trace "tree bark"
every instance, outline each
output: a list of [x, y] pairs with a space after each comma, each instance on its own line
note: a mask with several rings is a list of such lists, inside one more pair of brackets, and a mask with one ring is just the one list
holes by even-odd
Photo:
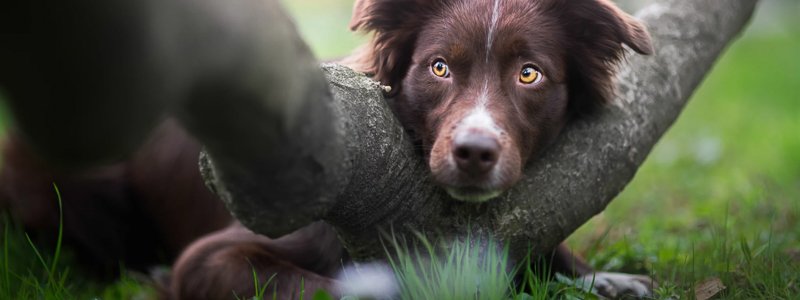
[[[347, 163], [338, 165], [341, 169], [330, 172], [344, 177], [343, 188], [335, 197], [335, 202], [323, 219], [334, 226], [351, 255], [357, 258], [380, 256], [384, 251], [379, 232], [383, 230], [403, 234], [416, 231], [454, 236], [479, 233], [489, 235], [510, 243], [513, 257], [519, 258], [528, 251], [539, 254], [552, 249], [582, 224], [601, 211], [631, 180], [653, 146], [679, 115], [680, 111], [728, 43], [740, 32], [751, 16], [757, 0], [688, 1], [668, 0], [646, 8], [637, 15], [649, 26], [657, 54], [647, 57], [630, 55], [618, 75], [618, 96], [616, 102], [594, 117], [575, 121], [567, 127], [558, 141], [541, 157], [527, 166], [524, 180], [499, 198], [481, 205], [452, 200], [429, 179], [427, 165], [413, 148], [407, 136], [386, 105], [376, 83], [342, 66], [323, 65], [334, 96], [334, 126], [344, 143]], [[288, 216], [269, 212], [269, 203], [282, 200], [266, 193], [259, 196], [243, 190], [244, 194], [224, 193], [224, 198], [235, 215], [254, 231], [273, 236], [285, 233], [276, 229]], [[202, 168], [211, 179], [220, 164], [215, 163]], [[235, 182], [215, 180], [211, 184], [217, 188], [239, 184]], [[284, 187], [261, 181], [268, 191], [281, 191]], [[250, 222], [264, 216], [271, 222]]]

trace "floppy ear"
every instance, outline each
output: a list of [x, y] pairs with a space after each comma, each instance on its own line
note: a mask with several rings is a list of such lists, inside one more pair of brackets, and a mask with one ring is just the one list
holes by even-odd
[[653, 48], [650, 36], [643, 24], [624, 12], [609, 0], [569, 0], [562, 12], [567, 25], [567, 31], [569, 35], [569, 48], [567, 54], [570, 101], [569, 105], [571, 112], [584, 113], [590, 112], [601, 105], [610, 102], [614, 94], [614, 84], [613, 79], [617, 65], [624, 55], [623, 43], [640, 54], [653, 54]]
[[609, 0], [595, 0], [599, 6], [598, 10], [599, 16], [605, 15], [610, 18], [603, 21], [612, 24], [619, 41], [627, 45], [640, 54], [648, 55], [653, 53], [653, 48], [650, 36], [645, 26], [637, 20], [622, 10]]
[[349, 26], [350, 30], [353, 31], [357, 30], [361, 25], [366, 16], [366, 9], [369, 3], [373, 2], [369, 0], [356, 0], [354, 4], [351, 20]]
[[375, 79], [381, 81], [381, 83], [392, 87], [392, 94], [396, 94], [400, 89], [400, 84], [409, 68], [418, 33], [426, 20], [432, 17], [443, 4], [444, 0], [356, 0], [350, 25], [350, 30], [375, 33], [368, 47], [355, 54], [362, 57], [354, 59], [368, 73], [374, 74]]

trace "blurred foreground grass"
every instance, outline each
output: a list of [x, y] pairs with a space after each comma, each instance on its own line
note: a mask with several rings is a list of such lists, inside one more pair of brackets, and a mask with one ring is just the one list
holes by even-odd
[[[586, 255], [596, 267], [608, 270], [649, 273], [662, 284], [661, 296], [675, 294], [691, 299], [693, 286], [704, 278], [719, 277], [726, 286], [725, 298], [790, 298], [800, 293], [800, 92], [800, 61], [796, 58], [800, 49], [800, 22], [793, 19], [773, 20], [771, 15], [759, 14], [763, 22], [773, 22], [780, 30], [749, 29], [725, 54], [689, 103], [681, 117], [656, 147], [631, 184], [605, 211], [578, 230], [567, 242], [576, 250]], [[347, 29], [351, 0], [287, 1], [286, 4], [298, 19], [299, 27], [317, 55], [325, 60], [344, 55], [366, 39], [350, 34]], [[112, 286], [101, 286], [72, 272], [65, 285], [71, 296], [79, 298], [127, 299], [135, 295], [152, 295], [129, 276]], [[2, 265], [23, 280], [47, 275], [34, 271], [40, 263], [18, 228], [10, 226], [3, 235], [8, 255]], [[32, 294], [14, 294], [18, 297], [43, 298], [34, 289]], [[0, 283], [0, 295], [14, 288]], [[5, 118], [0, 105], [0, 137]], [[68, 257], [62, 263], [64, 269], [71, 270]]]

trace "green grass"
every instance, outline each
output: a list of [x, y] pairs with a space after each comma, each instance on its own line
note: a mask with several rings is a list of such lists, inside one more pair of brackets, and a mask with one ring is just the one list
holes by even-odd
[[[531, 263], [530, 257], [515, 266], [511, 264], [507, 247], [490, 238], [471, 236], [430, 240], [430, 238], [418, 233], [415, 237], [398, 237], [392, 234], [386, 240], [389, 246], [387, 250], [388, 262], [398, 282], [397, 293], [393, 299], [405, 300], [426, 299], [453, 300], [469, 299], [480, 300], [520, 300], [571, 299], [598, 299], [591, 285], [584, 287], [577, 287], [571, 279], [559, 275], [552, 277], [540, 276], [549, 273], [549, 266], [538, 263]], [[515, 280], [516, 275], [521, 273], [522, 277], [520, 282]]]
[[451, 299], [500, 300], [509, 298], [513, 279], [508, 261], [508, 249], [504, 248], [493, 241], [483, 241], [467, 237], [462, 241], [456, 241], [444, 249], [443, 254], [439, 246], [431, 243], [424, 237], [419, 237], [420, 247], [411, 247], [404, 241], [393, 240], [395, 253], [391, 253], [389, 262], [398, 280], [400, 299], [404, 300], [423, 299]]
[[[693, 98], [678, 121], [656, 147], [631, 184], [604, 212], [579, 229], [567, 242], [573, 249], [585, 255], [595, 267], [606, 270], [650, 274], [662, 284], [658, 291], [663, 300], [671, 296], [692, 299], [694, 286], [704, 279], [716, 277], [727, 287], [723, 292], [723, 299], [794, 299], [800, 292], [800, 88], [800, 61], [796, 57], [800, 47], [800, 22], [783, 20], [785, 30], [776, 32], [747, 31], [720, 60]], [[123, 299], [152, 297], [154, 291], [136, 275], [124, 272], [121, 280], [110, 284], [93, 282], [78, 271], [68, 249], [49, 251], [29, 243], [23, 230], [3, 218], [2, 228], [3, 258], [0, 262], [0, 299], [89, 299]], [[290, 9], [299, 19], [299, 27], [319, 58], [329, 58], [344, 55], [365, 39], [352, 36], [346, 28], [350, 12], [350, 0], [287, 1]], [[434, 268], [423, 272], [418, 264], [402, 255], [394, 263], [407, 295], [444, 295], [447, 290], [470, 291], [467, 274], [481, 268], [468, 250], [455, 247], [443, 256], [432, 256]], [[490, 276], [480, 282], [495, 281], [498, 298], [508, 296], [520, 299], [547, 299], [555, 297], [590, 297], [571, 288], [563, 277], [544, 280], [531, 276], [526, 277], [527, 293], [507, 288], [503, 273], [482, 272]], [[0, 134], [7, 118], [0, 106]], [[496, 263], [503, 263], [501, 253]], [[315, 294], [313, 299], [325, 299]]]
[[[233, 295], [235, 299], [239, 300], [250, 299], [273, 299], [273, 300], [277, 298], [277, 290], [273, 290], [271, 298], [265, 298], [268, 296], [267, 289], [277, 274], [275, 273], [268, 277], [266, 281], [262, 282], [259, 279], [259, 275], [255, 267], [252, 267], [252, 273], [253, 285], [255, 293], [256, 294], [249, 298], [241, 298], [233, 290]], [[301, 282], [301, 290], [305, 290], [302, 287], [304, 282]], [[301, 295], [300, 299], [304, 299], [303, 295]]]
[[569, 241], [572, 247], [588, 255], [596, 266], [627, 271], [650, 271], [664, 284], [673, 286], [676, 294], [691, 296], [693, 285], [706, 278], [719, 277], [727, 287], [724, 297], [732, 299], [789, 299], [800, 293], [800, 243], [800, 101], [797, 85], [800, 81], [800, 62], [795, 57], [800, 48], [800, 30], [795, 26], [787, 32], [757, 35], [748, 33], [722, 58], [673, 127], [657, 146], [628, 188], [599, 216], [583, 226]]

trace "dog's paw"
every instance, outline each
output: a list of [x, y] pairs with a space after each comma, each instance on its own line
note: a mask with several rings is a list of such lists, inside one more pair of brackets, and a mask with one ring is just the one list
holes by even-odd
[[592, 287], [602, 296], [610, 298], [622, 298], [627, 297], [642, 298], [652, 296], [652, 292], [656, 285], [654, 281], [649, 276], [629, 274], [606, 272], [598, 272], [580, 277], [576, 280], [576, 284], [582, 287]]

